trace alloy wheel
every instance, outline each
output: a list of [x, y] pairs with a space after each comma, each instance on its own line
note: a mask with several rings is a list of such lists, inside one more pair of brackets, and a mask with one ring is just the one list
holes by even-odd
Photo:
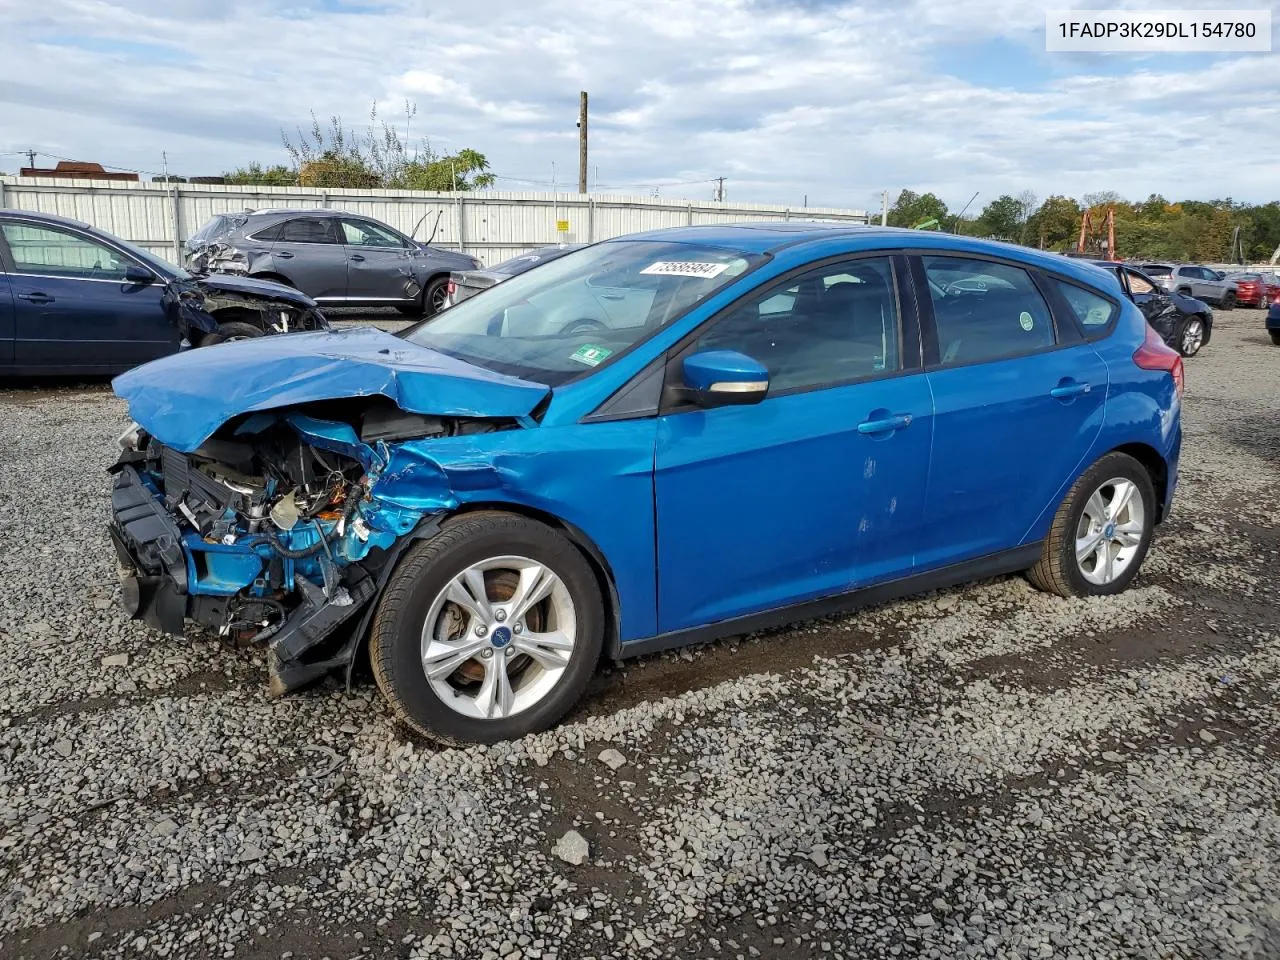
[[546, 565], [524, 557], [502, 555], [472, 564], [451, 579], [429, 607], [421, 638], [421, 661], [427, 680], [442, 703], [468, 718], [494, 720], [513, 716], [541, 702], [557, 684], [571, 661], [577, 635], [577, 619], [571, 595], [561, 578]]
[[1184, 356], [1191, 356], [1198, 352], [1203, 342], [1204, 324], [1198, 319], [1189, 320], [1184, 330], [1182, 340], [1182, 352]]
[[1122, 575], [1139, 552], [1145, 531], [1145, 509], [1142, 494], [1134, 482], [1122, 477], [1116, 477], [1105, 482], [1092, 493], [1086, 502], [1075, 532], [1075, 553], [1080, 572], [1088, 582], [1098, 585], [1107, 585]]

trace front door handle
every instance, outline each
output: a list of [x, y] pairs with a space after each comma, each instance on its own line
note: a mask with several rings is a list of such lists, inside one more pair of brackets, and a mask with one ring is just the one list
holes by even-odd
[[363, 262], [366, 258], [362, 255], [358, 254], [354, 254], [349, 257], [350, 261], [359, 262]]
[[274, 252], [273, 256], [277, 258], [284, 259], [290, 259], [294, 257], [295, 254], [285, 251]]
[[884, 433], [910, 426], [913, 417], [909, 414], [889, 415], [867, 420], [858, 424], [857, 428], [858, 432], [865, 435]]
[[18, 298], [31, 302], [31, 303], [41, 305], [54, 302], [54, 297], [42, 292], [34, 292], [30, 293], [21, 293], [17, 294]]
[[1058, 399], [1067, 399], [1090, 392], [1092, 386], [1088, 383], [1080, 382], [1070, 378], [1065, 378], [1049, 392], [1051, 396]]

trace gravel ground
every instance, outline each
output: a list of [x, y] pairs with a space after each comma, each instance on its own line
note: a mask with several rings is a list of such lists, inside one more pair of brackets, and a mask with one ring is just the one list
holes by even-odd
[[1222, 313], [1213, 343], [1188, 364], [1182, 487], [1135, 589], [1118, 598], [1071, 602], [1037, 593], [1019, 578], [1002, 579], [603, 670], [584, 706], [555, 731], [498, 747], [444, 750], [405, 739], [367, 680], [349, 695], [332, 682], [280, 701], [266, 697], [261, 656], [208, 638], [159, 636], [117, 612], [113, 562], [102, 529], [114, 439], [125, 423], [123, 407], [103, 385], [0, 390], [5, 442], [0, 457], [0, 943], [0, 957], [333, 957], [579, 958], [596, 957], [1280, 957], [1280, 626], [1273, 578], [1280, 538], [1272, 507], [1280, 497], [1280, 351], [1266, 343], [1258, 310]]

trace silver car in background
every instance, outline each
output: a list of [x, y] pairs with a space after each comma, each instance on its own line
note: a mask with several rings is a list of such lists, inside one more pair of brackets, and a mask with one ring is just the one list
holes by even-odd
[[372, 218], [332, 209], [300, 210], [273, 209], [216, 215], [186, 241], [187, 265], [194, 272], [227, 273], [277, 281], [296, 288], [326, 307], [393, 307], [408, 316], [431, 316], [445, 306], [450, 273], [484, 266], [474, 257], [419, 242]]
[[1207, 302], [1227, 310], [1235, 306], [1238, 293], [1236, 284], [1226, 278], [1225, 273], [1200, 265], [1151, 262], [1133, 265], [1139, 270], [1158, 283], [1167, 293], [1177, 293]]
[[469, 298], [481, 291], [580, 248], [584, 244], [560, 244], [540, 248], [508, 259], [491, 268], [459, 271], [451, 274], [448, 283], [445, 306], [451, 306]]

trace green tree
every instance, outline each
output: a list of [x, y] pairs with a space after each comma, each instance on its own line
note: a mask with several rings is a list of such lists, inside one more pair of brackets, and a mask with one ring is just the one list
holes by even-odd
[[977, 225], [983, 235], [997, 239], [1017, 241], [1021, 239], [1024, 216], [1022, 203], [1014, 196], [1005, 194], [987, 204], [979, 215]]
[[277, 164], [265, 168], [259, 163], [255, 161], [243, 167], [224, 173], [224, 179], [228, 184], [249, 185], [290, 186], [297, 184], [297, 171], [283, 164]]
[[1028, 219], [1025, 241], [1042, 249], [1061, 251], [1073, 243], [1078, 233], [1082, 211], [1080, 205], [1070, 197], [1057, 195], [1048, 197]]
[[903, 189], [888, 213], [888, 225], [904, 227], [913, 227], [920, 223], [933, 219], [943, 222], [947, 215], [947, 205], [931, 192], [920, 196], [913, 191]]
[[403, 184], [406, 189], [441, 191], [466, 191], [489, 187], [494, 184], [495, 178], [484, 155], [472, 149], [463, 149], [452, 155], [436, 156], [429, 153], [406, 164], [403, 176]]

